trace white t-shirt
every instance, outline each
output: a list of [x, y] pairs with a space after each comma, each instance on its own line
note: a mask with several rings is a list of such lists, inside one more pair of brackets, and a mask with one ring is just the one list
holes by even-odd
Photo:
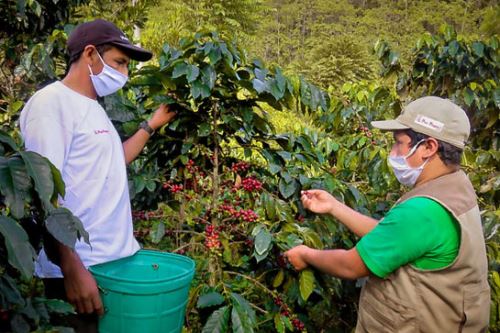
[[[83, 241], [77, 241], [75, 248], [83, 263], [86, 267], [132, 255], [140, 248], [134, 237], [125, 160], [122, 143], [117, 132], [103, 109], [97, 101], [82, 95], [67, 87], [63, 83], [58, 81], [47, 86], [34, 94], [21, 112], [20, 121], [21, 131], [25, 141], [26, 150], [37, 152], [49, 159], [61, 172], [66, 188], [65, 197], [60, 199], [60, 204], [69, 209], [80, 219], [89, 235], [91, 247]], [[59, 267], [50, 262], [42, 249], [35, 265], [35, 274], [41, 278], [63, 277]]]

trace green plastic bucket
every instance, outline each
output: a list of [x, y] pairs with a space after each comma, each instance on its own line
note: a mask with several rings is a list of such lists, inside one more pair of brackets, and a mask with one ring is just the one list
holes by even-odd
[[188, 257], [176, 254], [147, 250], [139, 250], [135, 255], [117, 260], [92, 266], [88, 268], [96, 280], [99, 287], [104, 307], [106, 313], [99, 319], [99, 333], [106, 333], [161, 332], [176, 333], [181, 332], [183, 325], [186, 306], [188, 299], [190, 284], [194, 275], [195, 267], [194, 261]]

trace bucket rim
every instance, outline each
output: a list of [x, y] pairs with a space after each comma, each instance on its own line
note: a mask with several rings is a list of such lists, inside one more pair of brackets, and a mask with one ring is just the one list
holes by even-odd
[[[167, 281], [172, 281], [181, 280], [189, 277], [190, 276], [194, 276], [195, 270], [195, 264], [194, 260], [184, 255], [162, 251], [157, 250], [145, 249], [139, 249], [134, 255], [90, 266], [88, 268], [91, 273], [96, 276], [103, 278], [120, 282], [130, 282], [136, 284], [159, 284], [163, 283]], [[112, 264], [121, 261], [123, 261], [137, 255], [152, 255], [160, 257], [161, 256], [169, 257], [179, 259], [190, 265], [186, 267], [187, 271], [178, 275], [173, 278], [155, 279], [142, 280], [138, 281], [134, 279], [122, 277], [118, 277], [106, 274], [98, 271], [98, 268], [103, 266]]]

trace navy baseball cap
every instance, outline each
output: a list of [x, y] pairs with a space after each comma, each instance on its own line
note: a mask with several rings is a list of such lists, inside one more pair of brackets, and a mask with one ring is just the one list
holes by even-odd
[[87, 45], [92, 45], [96, 46], [104, 44], [110, 44], [116, 46], [128, 55], [132, 59], [140, 61], [146, 61], [151, 59], [153, 54], [151, 52], [141, 48], [132, 44], [122, 31], [117, 26], [110, 22], [102, 19], [96, 19], [96, 20], [80, 24], [70, 34], [67, 41], [67, 48], [70, 58], [72, 58], [82, 52]]

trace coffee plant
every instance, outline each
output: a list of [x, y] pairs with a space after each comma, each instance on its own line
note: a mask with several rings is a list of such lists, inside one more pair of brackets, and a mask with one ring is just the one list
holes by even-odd
[[58, 206], [57, 202], [58, 196], [64, 196], [64, 184], [58, 170], [45, 158], [33, 152], [22, 151], [14, 140], [4, 132], [0, 130], [0, 279], [0, 314], [1, 318], [0, 331], [29, 332], [35, 327], [50, 326], [50, 313], [66, 313], [74, 311], [70, 305], [58, 300], [48, 300], [41, 296], [41, 292], [33, 279], [34, 261], [37, 252], [48, 237], [57, 239], [60, 243], [73, 248], [77, 238], [82, 237], [88, 242], [88, 236], [81, 223], [69, 210]]

